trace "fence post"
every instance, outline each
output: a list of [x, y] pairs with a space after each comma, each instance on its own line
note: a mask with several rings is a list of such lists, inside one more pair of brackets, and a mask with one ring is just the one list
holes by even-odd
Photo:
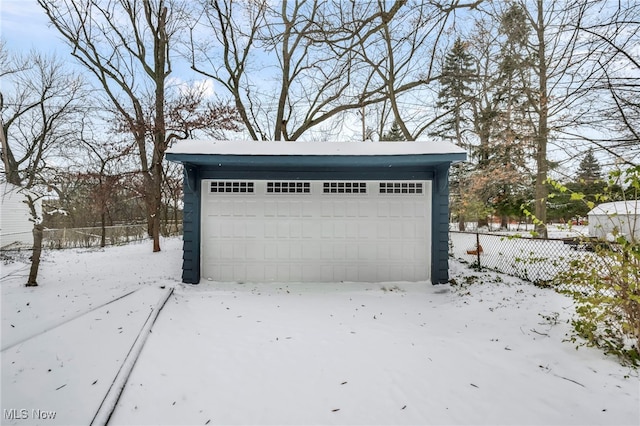
[[477, 261], [478, 269], [480, 272], [482, 267], [481, 264], [480, 255], [481, 251], [480, 249], [479, 232], [476, 232], [476, 249]]

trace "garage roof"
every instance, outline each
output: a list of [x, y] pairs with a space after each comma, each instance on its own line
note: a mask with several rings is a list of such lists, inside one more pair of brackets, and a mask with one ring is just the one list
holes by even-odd
[[323, 142], [241, 141], [193, 140], [183, 140], [174, 143], [166, 152], [168, 160], [197, 165], [214, 164], [220, 160], [226, 164], [247, 165], [266, 162], [283, 166], [290, 165], [304, 165], [306, 159], [318, 167], [324, 163], [336, 165], [355, 165], [359, 163], [370, 165], [394, 165], [398, 166], [453, 163], [466, 160], [466, 150], [447, 142]]
[[324, 142], [313, 141], [309, 142], [294, 141], [290, 142], [275, 141], [227, 141], [205, 140], [182, 140], [174, 143], [166, 153], [179, 154], [255, 155], [311, 155], [315, 156], [334, 155], [365, 155], [369, 156], [384, 155], [417, 155], [440, 154], [457, 154], [461, 156], [466, 154], [465, 150], [453, 144], [446, 142]]
[[588, 215], [635, 215], [640, 214], [640, 200], [629, 200], [625, 201], [621, 201], [605, 203], [600, 204], [590, 211], [589, 210]]

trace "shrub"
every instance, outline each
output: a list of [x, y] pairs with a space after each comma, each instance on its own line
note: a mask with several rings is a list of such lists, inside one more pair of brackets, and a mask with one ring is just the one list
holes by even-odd
[[[560, 273], [553, 279], [559, 291], [572, 295], [576, 304], [576, 315], [572, 322], [576, 334], [570, 339], [574, 342], [579, 342], [578, 336], [585, 340], [579, 343], [603, 348], [606, 352], [616, 354], [625, 361], [634, 365], [640, 365], [640, 236], [631, 234], [622, 234], [614, 229], [610, 236], [610, 241], [594, 241], [586, 238], [583, 243], [592, 249], [581, 257], [571, 262], [567, 270]], [[623, 172], [618, 171], [611, 174], [605, 192], [596, 198], [601, 201], [610, 200], [610, 188], [620, 188], [619, 183], [628, 188], [627, 194], [623, 196], [623, 200], [630, 195], [637, 200], [640, 193], [640, 166], [635, 166]], [[577, 193], [571, 198], [582, 199], [582, 194]], [[564, 189], [561, 185], [551, 182], [557, 188]]]
[[[603, 245], [596, 246], [593, 253], [588, 253], [584, 257], [571, 262], [569, 268], [556, 276], [555, 281], [560, 291], [571, 295], [576, 303], [576, 316], [572, 321], [576, 334], [584, 339], [586, 344], [604, 348], [607, 352], [615, 354], [637, 366], [640, 360], [640, 290], [639, 286], [640, 276], [640, 248], [637, 244], [622, 238], [607, 248]], [[577, 342], [576, 335], [571, 340]]]

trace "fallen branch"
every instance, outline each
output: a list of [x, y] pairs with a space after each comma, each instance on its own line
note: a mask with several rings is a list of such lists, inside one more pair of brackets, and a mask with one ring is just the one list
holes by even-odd
[[554, 374], [555, 377], [559, 377], [560, 378], [574, 383], [581, 386], [581, 387], [585, 388], [586, 387], [582, 384], [574, 380], [561, 376]]

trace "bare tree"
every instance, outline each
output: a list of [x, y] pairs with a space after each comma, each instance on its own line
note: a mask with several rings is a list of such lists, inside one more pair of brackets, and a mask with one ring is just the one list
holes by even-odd
[[0, 55], [3, 59], [2, 68], [2, 76], [8, 87], [7, 92], [0, 94], [0, 109], [2, 116], [1, 156], [6, 180], [12, 184], [21, 187], [34, 224], [33, 231], [33, 252], [30, 272], [26, 286], [36, 286], [42, 248], [43, 230], [42, 218], [37, 208], [38, 201], [43, 197], [47, 189], [55, 185], [56, 167], [56, 158], [62, 145], [72, 143], [76, 132], [76, 121], [84, 111], [82, 105], [85, 100], [86, 94], [82, 80], [76, 75], [66, 70], [62, 62], [54, 57], [49, 57], [33, 52], [23, 57], [10, 57], [0, 45]]
[[105, 139], [107, 135], [100, 133], [96, 134], [94, 129], [99, 128], [93, 120], [86, 120], [82, 123], [79, 139], [81, 146], [76, 148], [76, 158], [80, 160], [78, 176], [92, 186], [87, 198], [91, 201], [92, 208], [98, 214], [101, 231], [100, 235], [101, 239], [100, 246], [105, 248], [106, 242], [106, 228], [111, 209], [117, 201], [117, 193], [121, 191], [128, 176], [135, 174], [135, 164], [130, 159], [135, 146], [126, 140], [120, 141], [111, 136], [106, 140], [99, 140], [100, 138]]
[[[160, 207], [163, 157], [169, 143], [165, 129], [164, 101], [166, 82], [172, 70], [170, 50], [174, 35], [180, 28], [181, 6], [172, 1], [130, 0], [114, 0], [105, 2], [94, 0], [84, 2], [43, 0], [37, 0], [53, 25], [71, 46], [73, 56], [96, 78], [110, 102], [126, 125], [126, 130], [131, 132], [137, 145], [141, 170], [144, 176], [146, 189], [145, 198], [154, 251], [160, 251], [159, 230], [159, 211]], [[151, 124], [145, 112], [145, 99], [148, 95], [155, 106]], [[150, 138], [152, 147], [150, 153], [147, 144]], [[151, 136], [147, 133], [152, 126]]]
[[579, 21], [576, 25], [582, 36], [584, 47], [588, 54], [590, 68], [584, 74], [589, 83], [584, 89], [597, 101], [592, 102], [588, 112], [582, 119], [585, 126], [595, 128], [594, 136], [606, 129], [605, 137], [592, 136], [587, 138], [588, 142], [596, 145], [599, 151], [604, 151], [614, 157], [617, 163], [637, 165], [640, 153], [640, 87], [637, 76], [640, 71], [640, 53], [637, 48], [640, 41], [640, 4], [634, 1], [622, 1], [615, 5], [604, 3], [597, 14], [593, 14], [589, 20]]
[[[191, 40], [192, 68], [202, 74], [214, 79], [230, 92], [247, 131], [254, 140], [295, 140], [311, 129], [343, 113], [381, 102], [386, 98], [381, 84], [372, 82], [376, 71], [360, 66], [353, 51], [343, 46], [352, 43], [352, 35], [357, 32], [364, 43], [384, 21], [389, 20], [408, 2], [404, 0], [393, 1], [388, 9], [380, 10], [365, 3], [334, 2], [323, 0], [285, 0], [276, 7], [266, 1], [211, 0], [202, 2], [204, 12], [202, 18], [194, 27]], [[221, 44], [222, 48], [218, 50], [212, 39]], [[269, 55], [276, 60], [266, 62]]]
[[[361, 41], [356, 33], [357, 45], [352, 47], [368, 66], [372, 67], [383, 86], [389, 109], [392, 113], [392, 121], [398, 124], [406, 140], [415, 140], [431, 130], [432, 126], [448, 112], [439, 112], [433, 107], [426, 115], [424, 110], [431, 107], [426, 99], [435, 99], [437, 90], [431, 84], [442, 78], [439, 59], [448, 40], [448, 36], [456, 26], [456, 13], [474, 11], [483, 1], [461, 2], [433, 2], [411, 1], [390, 20], [384, 20], [375, 35], [369, 37], [368, 41]], [[378, 1], [379, 10], [384, 11], [385, 1]]]
[[[550, 166], [548, 152], [550, 144], [555, 144], [559, 133], [577, 124], [572, 114], [584, 99], [584, 87], [587, 81], [575, 77], [579, 69], [585, 62], [586, 56], [578, 50], [579, 34], [576, 23], [582, 22], [595, 6], [597, 2], [586, 0], [575, 1], [549, 2], [541, 0], [519, 0], [506, 4], [501, 14], [509, 9], [515, 14], [522, 17], [525, 26], [531, 29], [531, 35], [525, 40], [522, 46], [529, 60], [518, 67], [520, 73], [521, 86], [528, 89], [524, 91], [527, 101], [529, 121], [533, 129], [535, 173], [534, 203], [534, 214], [537, 220], [536, 233], [543, 238], [547, 237], [546, 220], [547, 222], [548, 177]], [[523, 31], [523, 26], [513, 25], [511, 31], [517, 33]]]
[[[236, 106], [251, 137], [256, 140], [295, 140], [316, 126], [328, 121], [343, 119], [349, 113], [359, 113], [363, 126], [362, 134], [367, 133], [366, 116], [370, 115], [367, 109], [378, 110], [377, 104], [388, 103], [383, 108], [386, 122], [388, 110], [392, 112], [388, 123], [375, 123], [379, 133], [393, 121], [397, 121], [409, 141], [421, 135], [432, 121], [424, 117], [424, 96], [420, 93], [434, 78], [434, 65], [449, 18], [458, 10], [475, 8], [482, 1], [460, 2], [425, 2], [408, 0], [361, 2], [342, 2], [323, 0], [286, 0], [275, 5], [268, 1], [202, 0], [203, 14], [200, 20], [192, 26], [191, 48], [193, 69], [216, 80], [232, 94]], [[407, 99], [421, 105], [420, 112], [412, 112], [402, 104]], [[211, 39], [216, 40], [222, 47], [218, 49]]]
[[150, 234], [153, 239], [153, 251], [160, 251], [160, 211], [162, 203], [163, 161], [166, 150], [173, 139], [187, 137], [192, 130], [211, 127], [211, 121], [217, 119], [216, 112], [219, 105], [199, 103], [189, 104], [193, 99], [187, 99], [184, 107], [205, 108], [196, 118], [183, 121], [183, 132], [177, 133], [168, 125], [175, 117], [167, 117], [168, 90], [180, 88], [169, 86], [169, 77], [173, 69], [173, 53], [182, 31], [186, 30], [187, 3], [179, 0], [111, 0], [107, 1], [91, 0], [80, 2], [69, 0], [38, 0], [53, 26], [57, 29], [71, 47], [71, 53], [97, 80], [118, 119], [118, 130], [130, 133], [134, 138], [138, 152], [140, 171], [144, 179], [144, 190]]

